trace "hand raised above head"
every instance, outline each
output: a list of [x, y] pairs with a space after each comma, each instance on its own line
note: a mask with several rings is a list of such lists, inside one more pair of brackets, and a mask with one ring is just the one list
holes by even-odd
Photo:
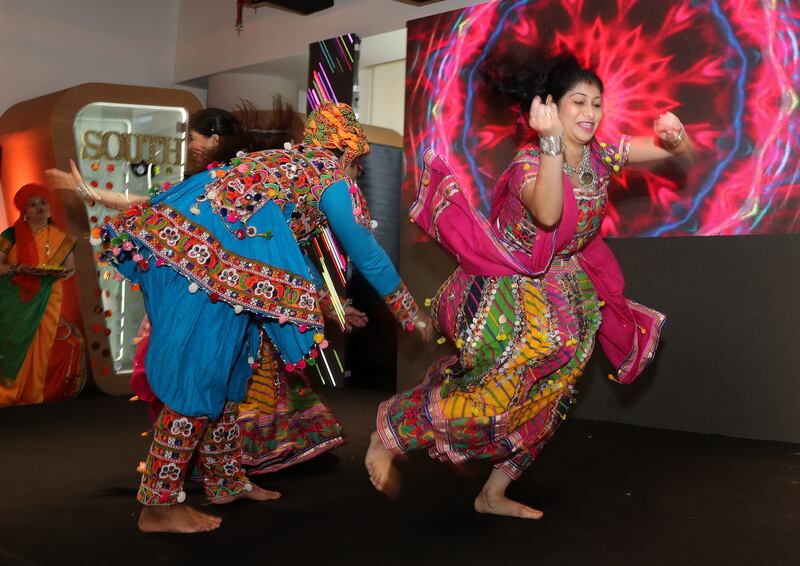
[[531, 128], [535, 130], [542, 136], [559, 136], [563, 134], [563, 127], [558, 114], [558, 108], [549, 95], [544, 103], [539, 96], [533, 98], [529, 112], [528, 123]]

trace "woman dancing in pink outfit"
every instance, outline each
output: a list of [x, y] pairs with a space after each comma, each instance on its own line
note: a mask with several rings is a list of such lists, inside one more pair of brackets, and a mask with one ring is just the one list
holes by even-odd
[[430, 151], [425, 155], [423, 177], [410, 215], [418, 225], [457, 257], [460, 265], [436, 293], [432, 308], [438, 329], [458, 347], [458, 355], [434, 361], [421, 384], [382, 403], [366, 457], [371, 482], [379, 492], [393, 490], [393, 458], [409, 450], [426, 449], [433, 458], [458, 464], [475, 459], [489, 460], [495, 466], [474, 502], [475, 511], [538, 520], [543, 512], [506, 497], [506, 490], [531, 464], [562, 421], [575, 393], [575, 385], [598, 340], [617, 371], [613, 378], [625, 384], [634, 380], [654, 356], [664, 315], [623, 297], [624, 280], [612, 253], [598, 234], [605, 210], [611, 177], [628, 164], [651, 163], [690, 151], [691, 146], [681, 121], [669, 112], [654, 120], [654, 136], [623, 138], [617, 147], [599, 140], [594, 135], [603, 116], [603, 84], [594, 72], [580, 66], [573, 57], [562, 57], [537, 81], [500, 85], [531, 104], [526, 122], [538, 135], [538, 141], [521, 149], [495, 186], [489, 221], [471, 208], [446, 160]]

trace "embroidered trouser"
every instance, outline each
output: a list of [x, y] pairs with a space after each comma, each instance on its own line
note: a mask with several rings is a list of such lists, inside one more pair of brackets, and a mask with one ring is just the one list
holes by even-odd
[[209, 500], [232, 495], [253, 489], [240, 465], [241, 452], [239, 427], [237, 423], [238, 403], [228, 401], [225, 406], [222, 414], [217, 420], [211, 420], [207, 417], [186, 417], [164, 406], [154, 424], [154, 436], [137, 497], [139, 502], [148, 506], [164, 506], [182, 502], [185, 498], [183, 487], [188, 465], [193, 455], [197, 453], [197, 465], [204, 478], [204, 491]]

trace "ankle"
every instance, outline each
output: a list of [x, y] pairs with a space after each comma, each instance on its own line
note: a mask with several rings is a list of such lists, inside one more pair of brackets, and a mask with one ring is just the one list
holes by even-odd
[[505, 489], [501, 489], [484, 486], [480, 492], [480, 496], [487, 500], [494, 501], [501, 499], [505, 497]]
[[156, 516], [162, 516], [167, 514], [178, 505], [154, 506], [147, 506], [143, 505], [141, 510], [141, 514]]

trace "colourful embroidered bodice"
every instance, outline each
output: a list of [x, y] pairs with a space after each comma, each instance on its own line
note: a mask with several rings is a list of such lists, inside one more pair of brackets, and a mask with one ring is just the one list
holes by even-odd
[[[348, 178], [336, 157], [324, 148], [299, 146], [290, 149], [271, 149], [234, 158], [228, 168], [215, 163], [208, 167], [210, 179], [196, 199], [197, 203], [190, 211], [194, 214], [199, 214], [199, 206], [208, 201], [212, 211], [222, 217], [229, 225], [230, 231], [240, 237], [270, 236], [271, 230], [261, 231], [258, 226], [249, 225], [249, 221], [266, 202], [273, 201], [287, 216], [289, 226], [301, 246], [306, 246], [327, 220], [318, 207], [324, 191], [337, 181], [344, 180], [348, 184], [354, 217], [357, 223], [369, 227], [371, 223], [371, 218], [363, 195], [355, 184]], [[234, 225], [240, 222], [245, 226], [240, 228]]]
[[[246, 155], [233, 161], [229, 171], [212, 171], [213, 180], [198, 201], [208, 200], [213, 212], [224, 218], [240, 237], [270, 236], [265, 226], [258, 226], [250, 219], [269, 200], [281, 209], [296, 240], [303, 247], [307, 246], [324, 227], [331, 224], [328, 214], [345, 211], [349, 221], [367, 228], [371, 228], [371, 218], [363, 195], [356, 184], [349, 179], [336, 156], [325, 148], [301, 146], [290, 149], [262, 151]], [[357, 259], [365, 255], [373, 258], [359, 267], [368, 276], [375, 270], [389, 277], [391, 291], [387, 302], [402, 324], [406, 325], [416, 317], [416, 307], [385, 254], [370, 237], [371, 242], [379, 251], [370, 256], [368, 252], [356, 253], [363, 248], [373, 248], [360, 232], [353, 239], [345, 238], [351, 245], [348, 251], [358, 267]], [[327, 190], [342, 181], [346, 183], [348, 197], [334, 199], [336, 203], [332, 208], [330, 199], [327, 207], [322, 205]], [[339, 232], [349, 232], [339, 215]], [[396, 292], [402, 300], [396, 304], [393, 298]], [[345, 233], [337, 233], [337, 237], [346, 237]], [[245, 228], [237, 228], [240, 222]]]
[[[319, 201], [324, 191], [335, 182], [347, 177], [335, 156], [325, 149], [301, 146], [290, 150], [268, 150], [250, 154], [234, 160], [232, 168], [207, 187], [206, 196], [213, 210], [229, 222], [241, 221], [245, 223], [267, 202], [271, 200], [283, 210], [291, 206], [291, 217], [289, 224], [298, 242], [305, 243], [314, 235], [325, 220], [324, 214], [319, 210]], [[254, 226], [251, 232], [256, 232], [260, 229]]]
[[[623, 138], [624, 153], [620, 154], [616, 147], [603, 143], [593, 143], [591, 147], [591, 163], [596, 176], [596, 182], [589, 187], [577, 187], [565, 174], [564, 183], [570, 183], [576, 200], [578, 215], [575, 236], [567, 245], [556, 253], [560, 256], [568, 256], [580, 251], [599, 230], [605, 213], [611, 174], [619, 171], [626, 161], [628, 145]], [[511, 182], [513, 186], [497, 219], [496, 227], [511, 250], [531, 252], [536, 235], [537, 227], [522, 200], [521, 191], [526, 184], [534, 182], [538, 173], [539, 159], [538, 149], [533, 145], [520, 150], [509, 167], [516, 168], [512, 175]]]

